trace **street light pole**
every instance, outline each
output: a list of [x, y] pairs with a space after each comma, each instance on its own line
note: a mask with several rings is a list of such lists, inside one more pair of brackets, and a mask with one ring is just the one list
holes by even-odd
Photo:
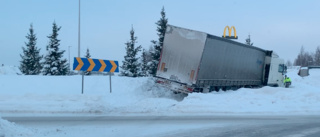
[[[80, 0], [79, 1], [79, 14], [78, 29], [78, 56], [80, 59]], [[84, 73], [82, 73], [82, 95], [83, 93], [84, 79]]]
[[80, 57], [80, 0], [79, 1], [79, 14], [78, 27], [78, 57]]

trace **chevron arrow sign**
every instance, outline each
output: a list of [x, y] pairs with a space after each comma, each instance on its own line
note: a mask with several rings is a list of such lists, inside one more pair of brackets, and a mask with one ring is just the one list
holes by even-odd
[[74, 59], [73, 70], [84, 71], [90, 71], [107, 72], [119, 72], [118, 61], [108, 60], [97, 59], [85, 58], [75, 57]]

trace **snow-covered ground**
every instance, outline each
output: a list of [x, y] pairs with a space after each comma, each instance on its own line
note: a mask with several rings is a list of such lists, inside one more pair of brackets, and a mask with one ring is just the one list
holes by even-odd
[[21, 75], [22, 74], [18, 67], [14, 66], [7, 66], [3, 64], [0, 66], [0, 76], [3, 75]]
[[85, 76], [84, 94], [81, 94], [81, 76], [34, 76], [12, 75], [0, 75], [0, 114], [3, 116], [11, 115], [28, 114], [32, 115], [71, 114], [122, 115], [177, 115], [228, 114], [238, 113], [247, 114], [293, 114], [291, 113], [303, 114], [320, 113], [320, 82], [318, 79], [320, 75], [320, 70], [314, 69], [310, 70], [310, 76], [302, 78], [297, 75], [297, 70], [293, 69], [288, 71], [288, 75], [292, 80], [292, 85], [290, 88], [272, 87], [265, 87], [257, 89], [253, 89], [243, 88], [235, 91], [219, 92], [214, 92], [205, 94], [201, 93], [192, 93], [187, 96], [179, 94], [174, 94], [170, 91], [158, 86], [154, 83], [152, 78], [133, 78], [114, 76], [112, 78], [112, 93], [110, 93], [109, 80], [109, 76]]
[[[262, 114], [267, 115], [308, 114], [320, 114], [320, 83], [319, 79], [320, 75], [320, 69], [310, 69], [310, 76], [303, 78], [297, 75], [297, 69], [290, 69], [287, 75], [292, 79], [292, 85], [290, 88], [273, 87], [265, 87], [257, 89], [251, 89], [243, 88], [235, 91], [219, 92], [214, 92], [205, 94], [201, 93], [193, 93], [186, 96], [179, 94], [175, 94], [155, 84], [152, 78], [131, 78], [115, 76], [112, 77], [112, 93], [109, 91], [109, 76], [85, 76], [84, 94], [81, 94], [81, 76], [32, 76], [16, 75], [16, 71], [9, 72], [13, 68], [3, 67], [0, 72], [0, 116], [29, 115], [112, 115], [110, 116], [119, 115], [153, 115], [157, 116], [170, 115], [199, 115], [232, 114], [252, 114], [257, 115]], [[23, 132], [27, 134], [32, 131], [19, 129], [20, 127], [4, 120], [0, 119], [0, 137], [5, 136], [15, 136], [16, 131]], [[13, 126], [18, 128], [10, 128]]]
[[26, 136], [30, 136], [34, 135], [34, 131], [31, 131], [33, 130], [27, 128], [8, 121], [6, 120], [1, 119], [1, 116], [0, 118], [0, 137], [10, 137], [23, 136], [21, 137]]

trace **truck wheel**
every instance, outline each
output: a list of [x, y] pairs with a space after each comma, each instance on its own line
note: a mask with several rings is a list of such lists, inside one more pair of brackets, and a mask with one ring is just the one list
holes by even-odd
[[227, 87], [222, 87], [222, 90], [225, 91], [227, 90]]
[[227, 90], [231, 90], [233, 88], [231, 86], [227, 86], [226, 89]]
[[235, 91], [239, 89], [241, 87], [236, 86], [232, 86], [231, 89], [231, 90]]
[[211, 92], [215, 90], [216, 89], [212, 86], [210, 86], [209, 92]]
[[218, 92], [219, 92], [220, 88], [218, 87], [214, 87], [215, 91]]

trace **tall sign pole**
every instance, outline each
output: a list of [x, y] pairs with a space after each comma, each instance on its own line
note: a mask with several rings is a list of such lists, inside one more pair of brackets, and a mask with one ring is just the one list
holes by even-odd
[[80, 57], [80, 0], [79, 1], [79, 14], [78, 27], [78, 57]]
[[110, 86], [110, 93], [112, 93], [112, 88], [111, 85], [112, 87], [111, 80], [111, 72], [109, 72], [109, 76]]
[[[79, 13], [78, 28], [78, 56], [80, 59], [80, 0], [79, 1]], [[82, 95], [83, 93], [84, 88], [83, 90], [84, 81], [84, 73], [82, 73]]]

